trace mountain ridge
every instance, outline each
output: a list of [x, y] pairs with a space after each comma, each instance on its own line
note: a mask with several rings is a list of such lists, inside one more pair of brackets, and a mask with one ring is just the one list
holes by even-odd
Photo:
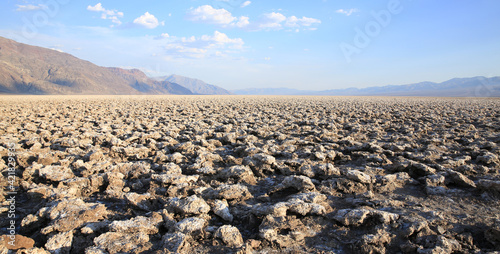
[[212, 94], [213, 95], [228, 95], [232, 94], [231, 92], [215, 85], [209, 84], [201, 80], [187, 77], [179, 75], [174, 74], [167, 76], [156, 77], [153, 79], [160, 81], [166, 81], [178, 84], [190, 90], [193, 94], [206, 95]]
[[281, 88], [253, 88], [234, 90], [230, 91], [239, 95], [304, 95], [359, 96], [422, 96], [427, 97], [431, 96], [448, 97], [500, 97], [500, 77], [490, 77], [476, 76], [478, 77], [460, 78], [455, 78], [439, 83], [427, 81], [403, 85], [396, 85], [376, 86], [364, 88], [355, 88], [331, 89], [318, 91], [293, 89], [280, 87]]
[[80, 59], [70, 54], [50, 49], [19, 43], [6, 38], [0, 37], [0, 93], [9, 94], [82, 94], [95, 95], [99, 94], [108, 95], [161, 94], [192, 94], [189, 90], [179, 85], [166, 81], [157, 81], [148, 77], [141, 71], [136, 69], [128, 70], [112, 67], [102, 67], [85, 60]]
[[190, 90], [178, 84], [166, 81], [158, 81], [148, 77], [145, 73], [137, 69], [124, 69], [113, 67], [108, 67], [112, 72], [130, 82], [132, 88], [136, 89], [140, 92], [148, 94], [193, 94]]

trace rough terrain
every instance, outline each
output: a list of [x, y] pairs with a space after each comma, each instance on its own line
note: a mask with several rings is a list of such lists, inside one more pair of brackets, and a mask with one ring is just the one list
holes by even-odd
[[[467, 98], [333, 97], [156, 96], [86, 96], [35, 97], [5, 96], [0, 98], [0, 167], [1, 203], [0, 226], [4, 235], [0, 253], [329, 253], [493, 253], [500, 250], [500, 100]], [[9, 209], [9, 161], [13, 156], [15, 160], [15, 182], [16, 246], [8, 245]], [[10, 143], [15, 144], [14, 157], [8, 150]]]

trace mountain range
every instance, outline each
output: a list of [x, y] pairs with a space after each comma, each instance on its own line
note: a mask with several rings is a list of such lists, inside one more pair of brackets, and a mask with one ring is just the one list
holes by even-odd
[[205, 83], [204, 81], [197, 79], [190, 78], [174, 74], [169, 76], [157, 77], [154, 79], [161, 81], [166, 81], [178, 84], [190, 90], [192, 93], [202, 95], [228, 95], [233, 94], [227, 90], [217, 86]]
[[[203, 91], [203, 82], [197, 82], [198, 86], [195, 92], [183, 86], [171, 81], [151, 78], [138, 69], [124, 69], [112, 67], [101, 67], [87, 61], [79, 59], [69, 54], [50, 49], [23, 44], [0, 36], [0, 94], [118, 94], [199, 94], [196, 91]], [[216, 90], [220, 92], [225, 90], [215, 86], [206, 84], [205, 91]], [[190, 78], [184, 78], [184, 82], [189, 82]]]
[[404, 85], [393, 85], [363, 88], [336, 89], [319, 91], [284, 88], [254, 88], [229, 91], [217, 86], [205, 83], [201, 80], [175, 75], [151, 78], [138, 69], [126, 69], [111, 67], [102, 67], [65, 53], [50, 49], [19, 43], [12, 40], [0, 37], [0, 94], [134, 94], [206, 94], [225, 95], [229, 94], [248, 95], [324, 95], [363, 96], [367, 95], [378, 96], [430, 96], [453, 97], [500, 97], [500, 77], [489, 77], [456, 78], [440, 83], [426, 82]]
[[244, 95], [325, 95], [348, 96], [426, 96], [449, 97], [500, 97], [500, 77], [473, 77], [471, 78], [455, 78], [441, 83], [427, 82], [423, 82], [405, 85], [392, 85], [363, 88], [356, 88], [338, 89], [318, 91], [308, 90], [301, 90], [285, 88], [253, 88], [237, 90], [232, 90], [233, 94]]

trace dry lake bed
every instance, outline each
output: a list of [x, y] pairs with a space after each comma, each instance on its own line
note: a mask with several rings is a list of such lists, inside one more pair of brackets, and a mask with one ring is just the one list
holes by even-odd
[[1, 209], [0, 224], [2, 237], [0, 253], [232, 253], [499, 253], [500, 244], [500, 99], [469, 98], [337, 97], [192, 96], [4, 96], [0, 98]]

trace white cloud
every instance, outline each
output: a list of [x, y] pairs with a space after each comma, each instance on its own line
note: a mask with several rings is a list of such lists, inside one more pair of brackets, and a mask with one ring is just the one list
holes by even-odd
[[106, 19], [110, 20], [114, 23], [118, 25], [120, 25], [123, 23], [118, 19], [124, 16], [124, 13], [116, 10], [108, 10], [103, 7], [101, 3], [99, 3], [94, 6], [89, 5], [87, 8], [87, 10], [95, 12], [101, 12], [101, 19]]
[[263, 19], [259, 26], [260, 29], [279, 29], [283, 28], [281, 23], [287, 19], [284, 15], [280, 13], [272, 12], [273, 13], [268, 13], [263, 15]]
[[354, 9], [343, 10], [345, 9], [340, 9], [336, 11], [336, 13], [345, 14], [343, 15], [349, 16], [356, 12], [358, 12], [358, 10], [353, 8]]
[[264, 60], [269, 61], [272, 59], [269, 57], [265, 57]]
[[90, 6], [90, 4], [87, 8], [87, 10], [91, 11], [100, 12], [102, 11], [103, 12], [106, 10], [103, 8], [101, 3], [99, 3], [94, 6]]
[[[232, 27], [243, 28], [247, 30], [259, 31], [260, 30], [279, 30], [285, 28], [296, 28], [293, 30], [298, 31], [303, 30], [303, 28], [307, 26], [307, 30], [316, 30], [316, 28], [310, 26], [321, 24], [321, 20], [307, 17], [298, 18], [294, 16], [287, 17], [281, 13], [278, 12], [266, 13], [262, 15], [259, 21], [255, 22], [250, 22], [250, 18], [247, 16], [234, 17], [230, 12], [223, 8], [217, 9], [209, 5], [204, 5], [196, 8], [192, 8], [188, 11], [186, 19], [193, 21], [218, 25], [225, 28], [228, 27]], [[252, 1], [246, 1], [241, 4], [241, 8], [249, 5]], [[226, 0], [218, 0], [222, 2]]]
[[243, 16], [241, 16], [238, 21], [235, 25], [235, 26], [240, 28], [248, 26], [250, 24], [249, 19], [249, 17]]
[[[262, 19], [258, 23], [257, 30], [279, 30], [285, 27], [290, 28], [294, 28], [296, 32], [300, 31], [300, 27], [309, 27], [315, 24], [321, 24], [321, 21], [318, 19], [305, 17], [299, 18], [295, 16], [286, 17], [285, 15], [275, 12], [271, 12], [273, 13], [268, 13], [264, 14]], [[309, 28], [309, 30], [314, 30], [317, 28]]]
[[251, 1], [246, 1], [241, 4], [241, 8], [243, 8], [249, 6], [251, 3]]
[[236, 18], [232, 16], [230, 12], [224, 9], [215, 9], [209, 5], [204, 5], [199, 7], [188, 12], [188, 19], [192, 21], [206, 22], [207, 23], [222, 25], [228, 25], [233, 22]]
[[161, 35], [154, 37], [155, 40], [159, 40], [171, 38], [169, 37], [171, 36], [167, 33], [162, 33]]
[[300, 18], [300, 19], [294, 16], [290, 16], [292, 17], [288, 17], [285, 24], [286, 27], [299, 27], [304, 26], [308, 27], [314, 24], [320, 24], [321, 22], [321, 21], [317, 19], [304, 17]]
[[219, 57], [226, 57], [228, 54], [237, 52], [243, 49], [244, 41], [240, 38], [232, 38], [221, 32], [215, 31], [213, 35], [203, 35], [200, 37], [190, 36], [192, 37], [183, 37], [179, 38], [174, 36], [169, 36], [166, 40], [169, 42], [163, 47], [169, 57], [186, 58], [196, 58]]
[[31, 11], [43, 9], [47, 7], [47, 6], [42, 4], [36, 5], [29, 4], [27, 5], [15, 5], [19, 8], [16, 9], [16, 11]]
[[224, 27], [228, 27], [234, 26], [241, 27], [245, 26], [249, 24], [248, 17], [242, 16], [239, 18], [233, 16], [230, 12], [223, 8], [219, 9], [216, 9], [209, 5], [203, 5], [195, 9], [191, 9], [187, 14], [187, 19], [193, 21], [219, 25]]
[[299, 25], [298, 23], [299, 19], [295, 16], [291, 16], [286, 19], [286, 23], [285, 24], [289, 27], [298, 27]]
[[160, 25], [164, 25], [164, 22], [159, 22], [157, 18], [153, 15], [148, 12], [145, 13], [145, 14], [135, 19], [133, 22], [135, 24], [143, 26], [146, 28], [151, 29], [153, 29]]
[[213, 36], [205, 35], [202, 36], [200, 40], [212, 43], [208, 46], [210, 47], [217, 46], [223, 46], [227, 44], [229, 44], [231, 48], [242, 48], [242, 47], [244, 43], [242, 39], [240, 38], [231, 39], [225, 34], [218, 31], [215, 31]]
[[196, 37], [194, 36], [193, 36], [186, 38], [187, 37], [182, 37], [181, 40], [182, 42], [187, 43], [191, 43], [196, 41]]

